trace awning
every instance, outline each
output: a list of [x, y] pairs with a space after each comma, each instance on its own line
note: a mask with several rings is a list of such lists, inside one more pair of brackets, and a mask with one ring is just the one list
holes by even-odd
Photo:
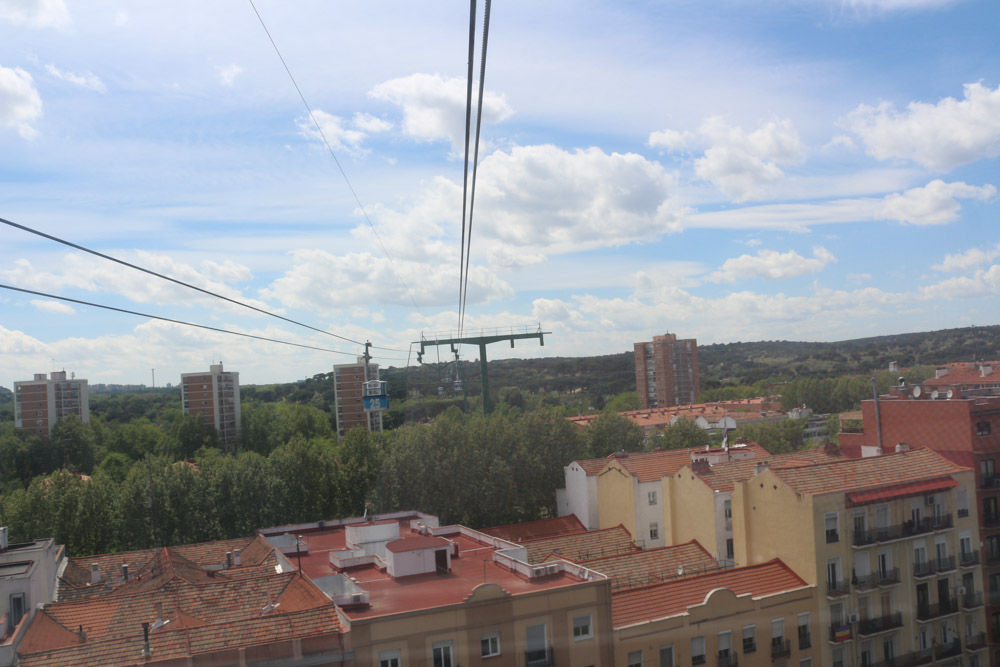
[[868, 504], [903, 497], [930, 494], [950, 489], [958, 486], [958, 482], [950, 477], [942, 477], [929, 480], [922, 480], [901, 484], [880, 487], [863, 491], [851, 492], [847, 494], [848, 506], [854, 506]]

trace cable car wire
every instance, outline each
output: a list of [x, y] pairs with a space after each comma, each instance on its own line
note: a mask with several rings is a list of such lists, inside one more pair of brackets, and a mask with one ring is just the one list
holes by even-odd
[[[458, 331], [459, 338], [462, 334], [462, 330], [464, 303], [463, 273], [465, 265], [466, 235], [466, 221], [468, 198], [470, 130], [472, 111], [472, 100], [474, 61], [476, 0], [470, 0], [469, 29], [468, 55], [467, 62], [467, 101], [465, 125], [465, 142], [463, 180], [463, 193], [462, 208], [459, 274]], [[471, 218], [471, 207], [469, 214]]]
[[335, 153], [322, 128], [318, 122], [311, 107], [307, 101], [256, 6], [252, 0], [248, 0], [262, 27], [307, 111], [310, 118], [315, 126], [355, 200], [361, 212], [389, 263], [397, 279], [403, 288], [416, 311], [423, 317], [423, 313], [414, 298], [406, 283], [401, 276], [391, 256], [385, 246], [379, 234]]
[[[309, 325], [243, 302], [142, 267], [41, 231], [0, 217], [0, 223], [31, 233], [67, 246], [148, 274], [220, 299], [293, 324], [354, 344], [364, 345], [365, 343]], [[389, 348], [372, 345], [372, 347], [389, 351], [403, 352], [403, 349]]]
[[[0, 288], [93, 307], [143, 317], [189, 326], [232, 335], [308, 349], [356, 357], [356, 353], [330, 349], [261, 336], [228, 330], [219, 328], [165, 317], [72, 298], [26, 289], [0, 283]], [[382, 359], [401, 360], [401, 358], [393, 357], [372, 357]]]

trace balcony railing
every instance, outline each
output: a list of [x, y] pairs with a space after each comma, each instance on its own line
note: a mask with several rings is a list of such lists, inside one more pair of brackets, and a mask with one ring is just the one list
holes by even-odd
[[718, 656], [718, 667], [738, 667], [738, 655], [731, 652], [725, 655], [720, 653]]
[[932, 559], [931, 562], [936, 572], [945, 572], [953, 570], [956, 568], [955, 559], [954, 555]]
[[993, 564], [1000, 563], [1000, 551], [987, 551], [986, 556], [986, 562], [989, 564]]
[[553, 647], [549, 647], [542, 649], [525, 651], [525, 662], [528, 667], [551, 667], [554, 665], [553, 656]]
[[894, 629], [902, 626], [902, 615], [900, 611], [882, 616], [859, 621], [858, 635], [870, 635], [879, 633]]
[[918, 605], [917, 610], [917, 618], [921, 621], [925, 621], [958, 612], [958, 602], [957, 598], [952, 597], [934, 604]]
[[989, 605], [994, 606], [1000, 606], [1000, 591], [989, 591], [986, 596]]
[[962, 647], [961, 640], [957, 638], [949, 642], [933, 647], [935, 661], [948, 658], [958, 655], [962, 652]]
[[964, 567], [972, 566], [980, 564], [980, 551], [969, 551], [967, 552], [960, 552], [959, 563]]
[[977, 650], [986, 646], [987, 642], [986, 632], [980, 632], [966, 637], [966, 649], [971, 650]]
[[984, 525], [990, 526], [994, 526], [1000, 523], [1000, 514], [996, 513], [984, 513], [982, 516], [982, 521]]
[[972, 609], [983, 606], [984, 602], [983, 593], [971, 591], [961, 596], [961, 607], [964, 609]]
[[853, 574], [852, 582], [855, 588], [863, 590], [864, 589], [870, 589], [877, 588], [879, 584], [879, 578], [877, 573], [868, 573], [870, 574], [861, 575]]
[[771, 655], [772, 659], [780, 658], [789, 656], [791, 652], [791, 643], [789, 640], [782, 638], [772, 638], [771, 645]]
[[798, 640], [799, 650], [805, 650], [811, 648], [811, 635], [808, 633], [800, 633], [798, 636]]
[[982, 474], [980, 478], [980, 488], [987, 489], [996, 488], [1000, 483], [1000, 478], [995, 474]]
[[879, 527], [865, 531], [855, 531], [852, 536], [852, 545], [857, 546], [862, 546], [878, 542], [887, 542], [906, 538], [935, 531], [948, 529], [953, 527], [953, 519], [951, 513], [935, 517], [924, 517], [917, 521], [911, 520], [891, 526]]
[[839, 580], [835, 581], [827, 581], [827, 595], [831, 597], [840, 597], [849, 594], [850, 590], [850, 584], [845, 580]]
[[892, 585], [900, 583], [900, 572], [898, 567], [888, 568], [884, 570], [879, 570], [878, 574], [880, 586]]
[[931, 576], [934, 572], [934, 558], [929, 561], [917, 561], [913, 563], [913, 575], [917, 577], [922, 577]]

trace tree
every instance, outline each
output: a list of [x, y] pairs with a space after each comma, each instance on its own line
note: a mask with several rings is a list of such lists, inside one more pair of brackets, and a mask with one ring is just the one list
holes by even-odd
[[604, 412], [613, 412], [615, 413], [640, 409], [639, 397], [637, 392], [633, 391], [619, 394], [614, 397], [605, 404], [604, 408]]
[[94, 462], [94, 438], [92, 430], [75, 415], [71, 414], [56, 423], [52, 430], [50, 437], [52, 456], [52, 468], [63, 467], [88, 473], [93, 470]]
[[650, 443], [655, 447], [663, 449], [679, 449], [693, 447], [701, 447], [710, 446], [712, 441], [707, 431], [699, 427], [695, 421], [687, 418], [679, 418]]
[[743, 438], [756, 443], [772, 454], [786, 453], [798, 450], [801, 446], [803, 441], [802, 434], [807, 423], [806, 419], [786, 419], [776, 422], [761, 422], [742, 425], [730, 434], [730, 442], [738, 438]]
[[584, 431], [584, 436], [586, 443], [586, 457], [591, 458], [600, 458], [617, 451], [636, 452], [644, 450], [644, 436], [642, 430], [630, 420], [615, 413], [603, 414], [591, 421]]

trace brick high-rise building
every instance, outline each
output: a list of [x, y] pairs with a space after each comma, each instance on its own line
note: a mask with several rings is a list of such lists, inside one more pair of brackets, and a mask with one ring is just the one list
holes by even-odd
[[213, 426], [218, 432], [220, 441], [229, 450], [233, 450], [237, 447], [241, 417], [239, 378], [239, 372], [225, 372], [221, 363], [211, 365], [209, 372], [189, 373], [181, 375], [182, 404], [184, 414], [201, 414], [206, 424]]
[[362, 426], [373, 432], [382, 432], [382, 411], [365, 411], [363, 402], [365, 383], [371, 380], [379, 380], [379, 365], [370, 363], [366, 366], [364, 357], [359, 357], [356, 363], [334, 365], [335, 402], [338, 436], [343, 437], [348, 431], [357, 426]]
[[666, 334], [661, 336], [654, 336], [653, 341], [634, 343], [636, 383], [641, 408], [646, 409], [691, 404], [698, 402], [700, 390], [696, 339], [678, 340], [675, 334]]
[[51, 373], [48, 379], [44, 373], [34, 375], [34, 380], [14, 382], [16, 408], [16, 427], [23, 431], [48, 437], [56, 423], [71, 414], [75, 414], [84, 422], [89, 422], [88, 380], [75, 378], [73, 374], [67, 380], [67, 374], [65, 370]]

